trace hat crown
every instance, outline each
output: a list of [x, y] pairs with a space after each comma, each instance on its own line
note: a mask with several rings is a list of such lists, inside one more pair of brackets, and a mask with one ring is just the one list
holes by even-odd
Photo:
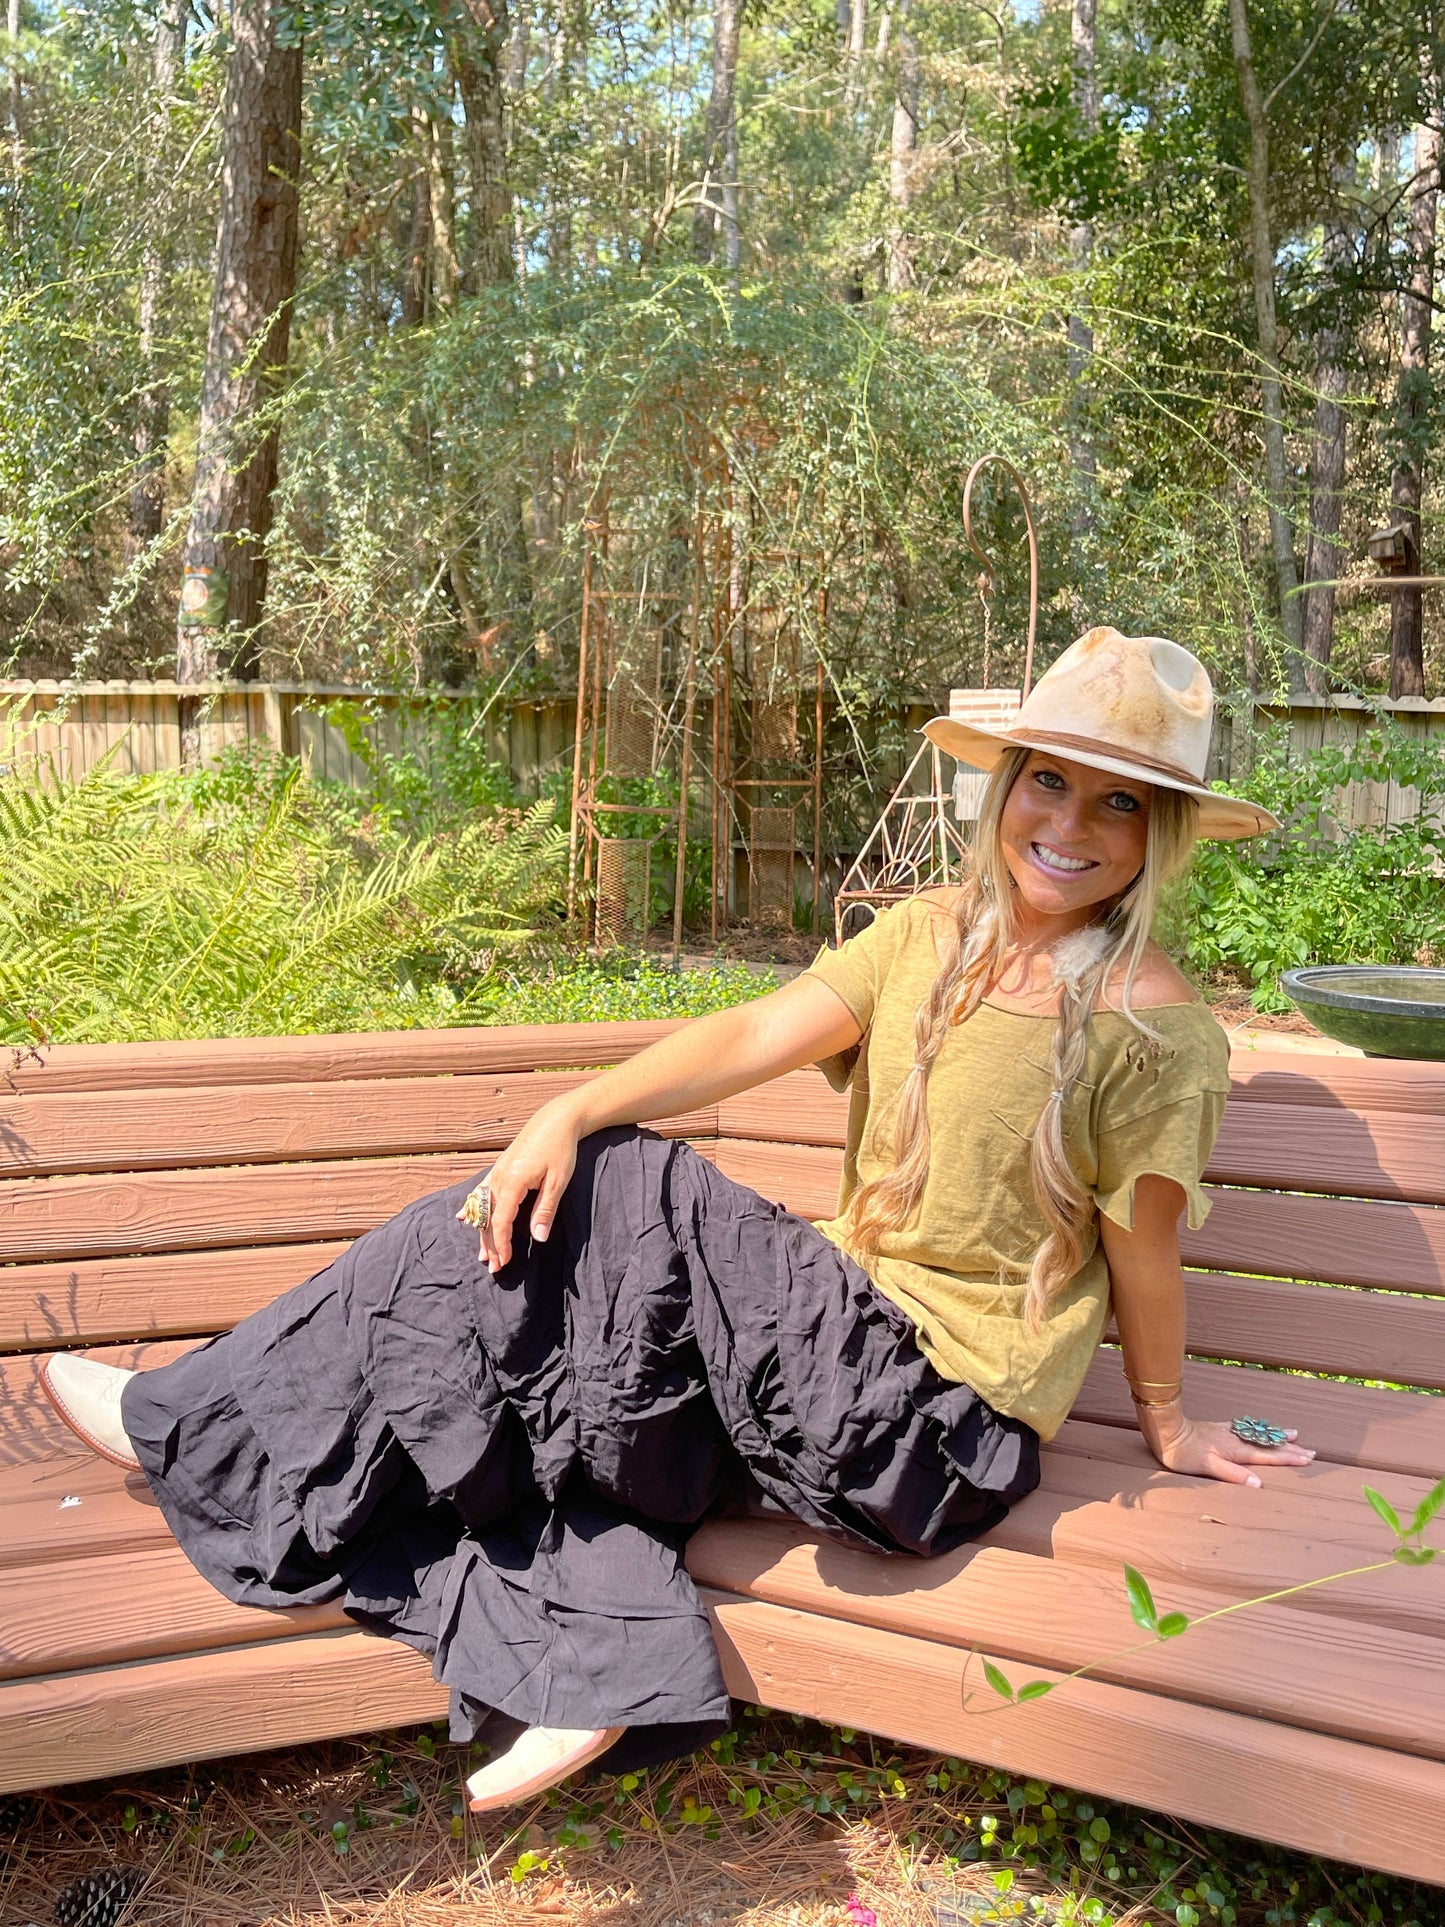
[[1204, 666], [1188, 651], [1165, 637], [1128, 637], [1104, 625], [1087, 631], [1050, 666], [1020, 707], [1010, 733], [1014, 740], [1067, 751], [1068, 741], [1046, 742], [1046, 738], [1067, 739], [1197, 784], [1206, 782], [1214, 704], [1212, 685]]

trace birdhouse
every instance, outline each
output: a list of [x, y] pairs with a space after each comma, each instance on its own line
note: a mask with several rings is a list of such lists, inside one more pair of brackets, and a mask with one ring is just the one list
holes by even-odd
[[1410, 530], [1406, 524], [1397, 523], [1374, 530], [1367, 538], [1367, 550], [1371, 560], [1387, 573], [1405, 572], [1410, 566]]

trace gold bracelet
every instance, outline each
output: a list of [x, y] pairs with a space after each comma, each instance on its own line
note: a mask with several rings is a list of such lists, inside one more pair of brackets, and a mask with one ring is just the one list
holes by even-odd
[[1131, 1386], [1131, 1397], [1136, 1407], [1144, 1409], [1164, 1409], [1179, 1403], [1182, 1398], [1182, 1385], [1176, 1386], [1168, 1397], [1160, 1399], [1150, 1399], [1142, 1397]]

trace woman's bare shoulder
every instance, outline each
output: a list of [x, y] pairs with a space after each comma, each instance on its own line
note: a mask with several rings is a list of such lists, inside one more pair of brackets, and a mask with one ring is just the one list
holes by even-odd
[[[1131, 989], [1130, 1002], [1136, 1009], [1200, 1002], [1197, 992], [1175, 962], [1161, 946], [1151, 941], [1147, 947]], [[1111, 975], [1104, 1000], [1115, 1005], [1124, 983], [1124, 971], [1122, 965]]]

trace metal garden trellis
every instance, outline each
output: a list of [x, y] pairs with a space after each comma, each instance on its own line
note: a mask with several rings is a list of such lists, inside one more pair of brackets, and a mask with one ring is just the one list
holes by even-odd
[[[926, 740], [915, 754], [835, 895], [835, 937], [840, 943], [848, 933], [849, 914], [863, 908], [875, 917], [879, 909], [931, 888], [960, 881], [967, 848], [962, 827], [971, 793], [975, 817], [981, 780], [961, 776], [952, 788], [944, 788], [941, 752]], [[1029, 613], [1022, 690], [953, 690], [950, 699], [950, 714], [985, 727], [1008, 721], [1032, 686], [1038, 607], [1038, 546], [1030, 497], [1021, 473], [1005, 456], [990, 452], [975, 462], [968, 472], [963, 491], [963, 523], [966, 539], [981, 564], [978, 586], [985, 613], [984, 683], [989, 678], [989, 599], [996, 588], [997, 568], [974, 534], [972, 519], [973, 488], [980, 472], [991, 464], [1001, 467], [1012, 480], [1023, 506], [1029, 553]], [[926, 761], [930, 777], [926, 789], [917, 788], [919, 769]]]

